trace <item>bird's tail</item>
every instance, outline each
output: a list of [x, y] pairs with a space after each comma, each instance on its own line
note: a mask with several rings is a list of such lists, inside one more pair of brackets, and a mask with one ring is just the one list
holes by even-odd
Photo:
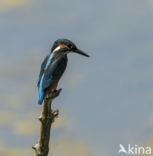
[[40, 93], [39, 96], [38, 104], [40, 104], [40, 106], [43, 102], [45, 94], [44, 90], [43, 92]]

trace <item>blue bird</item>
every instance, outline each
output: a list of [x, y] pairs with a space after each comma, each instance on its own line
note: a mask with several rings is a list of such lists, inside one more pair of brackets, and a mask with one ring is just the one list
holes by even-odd
[[49, 90], [54, 91], [56, 88], [60, 79], [64, 72], [66, 68], [68, 59], [67, 56], [68, 53], [72, 52], [80, 54], [84, 56], [89, 57], [89, 55], [88, 55], [76, 47], [76, 45], [71, 41], [67, 39], [59, 39], [55, 41], [51, 50], [50, 54], [47, 56], [46, 57], [41, 65], [38, 84], [37, 83], [39, 93], [39, 97], [38, 104], [42, 104], [45, 96], [46, 91]]

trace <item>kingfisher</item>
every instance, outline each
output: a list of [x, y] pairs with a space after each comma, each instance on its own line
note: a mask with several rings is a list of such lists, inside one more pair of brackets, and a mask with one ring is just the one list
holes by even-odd
[[76, 45], [71, 41], [67, 39], [59, 39], [55, 41], [49, 54], [50, 55], [47, 55], [41, 65], [41, 67], [39, 76], [38, 85], [37, 83], [39, 95], [38, 104], [42, 104], [47, 90], [52, 91], [56, 90], [58, 83], [65, 70], [67, 66], [68, 59], [67, 54], [70, 53], [77, 53], [87, 57], [89, 57], [89, 55], [82, 51], [83, 50], [78, 49]]

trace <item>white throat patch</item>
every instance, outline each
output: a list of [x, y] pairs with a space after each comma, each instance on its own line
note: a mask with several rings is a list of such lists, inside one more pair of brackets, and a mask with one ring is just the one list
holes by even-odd
[[62, 44], [58, 46], [52, 51], [55, 52], [62, 48], [66, 48], [69, 49], [68, 46], [67, 46], [63, 44]]
[[57, 51], [62, 48], [59, 46], [57, 47], [52, 51], [55, 52]]

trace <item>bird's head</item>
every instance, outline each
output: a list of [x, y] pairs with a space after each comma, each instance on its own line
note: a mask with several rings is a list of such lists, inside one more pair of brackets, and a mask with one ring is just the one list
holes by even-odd
[[89, 55], [85, 53], [76, 47], [76, 45], [71, 41], [67, 39], [59, 39], [55, 41], [51, 50], [52, 53], [60, 52], [62, 54], [67, 54], [71, 52], [77, 53], [87, 57], [89, 57]]

